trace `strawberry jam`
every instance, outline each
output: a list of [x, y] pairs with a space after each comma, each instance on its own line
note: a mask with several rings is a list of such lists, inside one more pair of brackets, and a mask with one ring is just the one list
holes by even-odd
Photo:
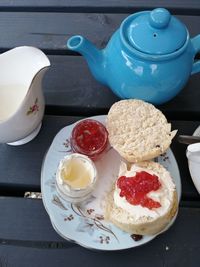
[[147, 171], [142, 171], [140, 172], [136, 172], [136, 175], [132, 177], [120, 176], [117, 182], [117, 185], [120, 190], [121, 188], [120, 197], [125, 197], [128, 202], [133, 205], [140, 205], [149, 209], [158, 208], [162, 206], [159, 202], [155, 201], [147, 196], [149, 192], [158, 190], [161, 186], [161, 185], [157, 176], [156, 175], [152, 175], [146, 172]]
[[103, 124], [95, 120], [89, 119], [87, 119], [77, 123], [72, 132], [71, 139], [71, 146], [73, 151], [77, 153], [83, 154], [93, 159], [95, 159], [103, 152], [107, 145], [108, 137], [108, 133], [106, 129]]

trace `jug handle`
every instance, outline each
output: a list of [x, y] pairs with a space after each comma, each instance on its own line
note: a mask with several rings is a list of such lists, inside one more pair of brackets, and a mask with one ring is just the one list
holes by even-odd
[[[200, 34], [191, 39], [192, 44], [195, 52], [195, 56], [199, 51], [200, 53]], [[192, 68], [191, 74], [196, 74], [194, 73], [200, 72], [200, 60], [198, 60], [194, 62]]]

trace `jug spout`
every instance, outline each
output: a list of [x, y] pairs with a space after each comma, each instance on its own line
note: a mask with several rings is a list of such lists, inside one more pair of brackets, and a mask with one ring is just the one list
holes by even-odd
[[[21, 46], [23, 47], [18, 47], [10, 51], [11, 52], [12, 52], [12, 59], [13, 63], [14, 61], [18, 62], [18, 66], [23, 72], [24, 70], [24, 68], [28, 68], [29, 70], [27, 73], [27, 79], [33, 80], [33, 79], [42, 69], [46, 69], [50, 66], [50, 62], [47, 56], [39, 49], [35, 47], [27, 46]], [[19, 59], [21, 55], [21, 63], [19, 66]]]
[[6, 52], [0, 55], [0, 63], [3, 67], [1, 71], [0, 85], [6, 85], [8, 84], [12, 86], [20, 85], [24, 85], [28, 90], [34, 78], [42, 69], [50, 66], [50, 62], [47, 56], [39, 49], [35, 47], [27, 46], [20, 46], [22, 47], [17, 47]]
[[82, 36], [78, 35], [75, 35], [70, 38], [67, 43], [67, 46], [70, 50], [78, 52], [84, 56], [94, 77], [99, 81], [104, 84], [106, 84], [104, 77], [104, 70], [103, 65], [104, 59], [104, 55], [103, 51], [99, 50], [87, 39]]

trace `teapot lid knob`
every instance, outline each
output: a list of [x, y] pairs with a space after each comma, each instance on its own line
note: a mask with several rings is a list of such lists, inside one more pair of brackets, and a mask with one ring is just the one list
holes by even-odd
[[156, 8], [150, 12], [149, 21], [150, 25], [154, 28], [161, 29], [167, 27], [169, 23], [171, 18], [171, 13], [170, 15], [169, 11], [164, 8]]

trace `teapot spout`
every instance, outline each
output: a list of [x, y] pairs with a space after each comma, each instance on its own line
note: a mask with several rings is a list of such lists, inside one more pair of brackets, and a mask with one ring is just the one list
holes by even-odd
[[95, 78], [100, 82], [104, 84], [106, 84], [104, 77], [104, 70], [103, 65], [104, 59], [104, 55], [103, 51], [99, 50], [87, 39], [82, 36], [78, 35], [75, 35], [70, 38], [67, 43], [67, 46], [70, 50], [75, 51], [83, 55], [85, 58], [89, 66], [90, 70]]

